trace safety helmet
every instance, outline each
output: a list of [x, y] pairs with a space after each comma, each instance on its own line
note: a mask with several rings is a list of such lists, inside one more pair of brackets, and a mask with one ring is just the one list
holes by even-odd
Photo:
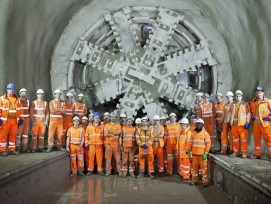
[[131, 116], [128, 116], [127, 120], [133, 120], [135, 119]]
[[172, 117], [170, 116], [175, 116], [176, 118], [176, 114], [174, 113], [169, 113], [171, 114], [168, 116]]
[[234, 96], [234, 94], [230, 91], [228, 91], [226, 95], [227, 97], [232, 96]]
[[200, 96], [203, 97], [203, 93], [202, 92], [198, 92], [196, 95], [196, 96]]
[[21, 90], [20, 88], [19, 94], [22, 92], [26, 92], [28, 91], [24, 88], [22, 88]]
[[239, 94], [243, 95], [242, 91], [241, 90], [237, 90], [235, 93], [235, 95]]
[[116, 117], [117, 116], [115, 112], [111, 112], [110, 115], [110, 117]]
[[139, 118], [138, 117], [135, 121], [136, 124], [141, 124], [141, 119]]
[[90, 112], [89, 117], [93, 117], [94, 115], [95, 114], [91, 113]]
[[78, 116], [74, 116], [76, 117], [73, 117], [73, 121], [78, 120], [79, 122], [80, 118]]
[[7, 85], [7, 89], [15, 89], [16, 88], [14, 84], [11, 83]]
[[110, 115], [109, 112], [105, 112], [104, 115], [105, 116], [109, 116]]
[[255, 89], [255, 91], [259, 91], [264, 92], [265, 90], [263, 86], [258, 85]]
[[100, 117], [100, 116], [99, 112], [94, 112], [93, 115], [95, 117]]
[[73, 94], [69, 92], [65, 95], [68, 97], [73, 97]]
[[160, 117], [158, 115], [154, 115], [153, 120], [160, 120]]
[[210, 96], [208, 93], [204, 93], [204, 97], [207, 98], [211, 97]]
[[81, 119], [84, 120], [88, 120], [88, 117], [85, 116]]
[[181, 124], [188, 124], [189, 122], [187, 118], [182, 118], [180, 121]]
[[217, 93], [216, 97], [217, 96], [218, 97], [219, 96], [223, 98], [223, 95], [221, 93]]
[[57, 88], [54, 92], [54, 94], [61, 93], [59, 94], [63, 93], [58, 89]]
[[122, 114], [120, 114], [121, 119], [122, 118], [126, 118], [126, 116], [123, 112]]
[[141, 121], [146, 120], [147, 120], [149, 119], [145, 116], [141, 118]]
[[84, 96], [81, 92], [80, 95], [79, 93], [77, 97], [84, 97]]
[[161, 120], [166, 120], [166, 117], [165, 116], [161, 116], [160, 119]]
[[42, 89], [38, 89], [36, 92], [36, 94], [44, 94], [44, 91]]
[[203, 120], [199, 118], [200, 119], [197, 119], [196, 123], [200, 123], [204, 124], [204, 121]]
[[195, 118], [197, 117], [197, 114], [193, 112], [191, 112], [190, 115], [191, 119], [192, 117]]

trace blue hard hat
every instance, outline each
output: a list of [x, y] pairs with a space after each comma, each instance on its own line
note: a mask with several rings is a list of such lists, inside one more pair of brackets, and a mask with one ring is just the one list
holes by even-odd
[[99, 112], [94, 112], [93, 115], [95, 117], [99, 117], [99, 115], [100, 117]]
[[15, 89], [15, 85], [11, 83], [7, 85], [7, 89]]

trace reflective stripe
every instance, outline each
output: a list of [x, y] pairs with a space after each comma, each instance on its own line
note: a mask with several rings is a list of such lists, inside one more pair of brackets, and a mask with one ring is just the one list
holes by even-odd
[[51, 114], [50, 117], [61, 117], [62, 119], [62, 115], [55, 115]]
[[198, 147], [205, 148], [207, 146], [203, 145], [193, 144], [193, 147]]
[[21, 117], [29, 117], [29, 114], [25, 115], [21, 115]]
[[22, 135], [22, 137], [28, 137], [28, 135]]
[[35, 117], [45, 117], [45, 115], [35, 115], [37, 114], [33, 115]]
[[10, 110], [7, 112], [12, 113], [16, 113], [16, 110]]
[[67, 113], [64, 115], [74, 115], [71, 113]]

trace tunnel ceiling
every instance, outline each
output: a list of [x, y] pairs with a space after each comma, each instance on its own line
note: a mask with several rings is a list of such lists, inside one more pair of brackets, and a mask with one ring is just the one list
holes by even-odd
[[[203, 91], [214, 95], [218, 91], [226, 92], [231, 87], [231, 68], [227, 48], [223, 38], [212, 25], [210, 20], [199, 10], [188, 10], [184, 8], [176, 9], [170, 9], [165, 7], [149, 6], [127, 6], [107, 12], [95, 10], [97, 15], [91, 15], [90, 4], [84, 8], [84, 12], [78, 13], [71, 21], [57, 46], [52, 63], [52, 76], [51, 81], [53, 89], [58, 88], [75, 93], [84, 92], [87, 96], [87, 101], [96, 106], [104, 105], [106, 110], [110, 106], [130, 115], [136, 115], [138, 110], [142, 109], [151, 118], [154, 114], [165, 115], [169, 107], [178, 107], [178, 109], [191, 110], [197, 91]], [[68, 50], [64, 53], [70, 62], [60, 60], [58, 50]], [[84, 24], [84, 29], [80, 30], [78, 24]], [[91, 22], [79, 19], [90, 19], [88, 15], [92, 17]], [[72, 42], [71, 47], [66, 46]]]

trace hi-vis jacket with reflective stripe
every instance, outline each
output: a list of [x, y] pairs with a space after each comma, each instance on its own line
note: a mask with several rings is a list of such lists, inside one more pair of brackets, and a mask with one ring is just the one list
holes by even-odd
[[225, 103], [226, 102], [219, 102], [221, 103], [216, 103], [215, 106], [215, 117], [216, 123], [217, 125], [221, 125], [223, 123], [222, 119], [223, 111]]
[[251, 112], [251, 117], [255, 119], [256, 120], [260, 120], [260, 122], [263, 126], [264, 127], [270, 126], [270, 121], [264, 121], [263, 118], [266, 117], [271, 117], [271, 103], [270, 99], [264, 97], [264, 99], [259, 102], [258, 102], [256, 98], [253, 99], [250, 104]]
[[52, 102], [51, 100], [49, 104], [50, 112], [50, 121], [63, 121], [63, 113], [64, 115], [66, 111], [65, 109], [64, 102], [56, 100], [52, 100]]
[[71, 102], [65, 102], [65, 107], [66, 111], [64, 115], [63, 116], [63, 121], [66, 122], [71, 122], [73, 118], [74, 112], [74, 104]]
[[154, 139], [153, 131], [153, 127], [151, 126], [146, 130], [144, 130], [143, 127], [139, 127], [137, 130], [136, 135], [136, 141], [138, 145], [139, 146], [143, 146], [141, 145], [145, 144], [149, 147], [151, 147], [153, 143]]
[[22, 105], [22, 112], [21, 117], [24, 118], [29, 118], [29, 117], [30, 111], [29, 113], [30, 109], [30, 104], [29, 100], [25, 99], [20, 99], [20, 101]]
[[[14, 118], [17, 118], [17, 123], [20, 118], [22, 113], [22, 105], [17, 95], [10, 96], [6, 96], [8, 95], [6, 94], [2, 96], [1, 95], [0, 104], [0, 116], [4, 124], [6, 123], [7, 119], [11, 114], [14, 115]], [[9, 97], [13, 97], [15, 102], [15, 104], [11, 104], [11, 100], [10, 102]]]
[[222, 123], [226, 124], [228, 121], [230, 115], [229, 110], [230, 112], [230, 108], [232, 103], [227, 102], [227, 104], [226, 102], [223, 108], [222, 121]]
[[77, 102], [75, 102], [74, 105], [74, 115], [76, 115], [80, 117], [81, 120], [82, 117], [87, 115], [87, 108], [86, 104]]
[[81, 144], [82, 142], [83, 139], [84, 141], [85, 130], [81, 127], [76, 128], [72, 127], [70, 128], [69, 128], [67, 133], [67, 137], [70, 137], [70, 144]]
[[[232, 103], [230, 109], [230, 124], [233, 125], [235, 121], [236, 123], [237, 121], [237, 126], [244, 126], [246, 122], [250, 122], [250, 109], [247, 102], [241, 102], [238, 110], [236, 110], [236, 103]], [[236, 112], [237, 111], [239, 112]]]
[[161, 125], [160, 125], [156, 127], [154, 126], [153, 125], [154, 133], [154, 146], [157, 147], [164, 147], [164, 127]]
[[42, 100], [41, 101], [37, 100], [36, 100], [32, 102], [30, 108], [30, 119], [36, 121], [41, 122], [48, 121], [49, 119], [49, 110], [47, 102]]
[[202, 155], [206, 152], [208, 153], [210, 150], [211, 142], [210, 137], [207, 131], [203, 130], [199, 133], [195, 131], [192, 132], [191, 137], [189, 144], [189, 150], [193, 152], [191, 153], [194, 155]]
[[119, 142], [119, 138], [121, 134], [121, 125], [118, 123], [107, 123], [104, 127], [104, 135], [106, 138], [106, 144], [117, 143]]
[[215, 106], [210, 102], [206, 103], [202, 103], [201, 106], [202, 112], [202, 116], [201, 116], [204, 121], [204, 123], [205, 125], [209, 125], [214, 124], [214, 120], [216, 112], [215, 110]]
[[169, 123], [167, 126], [166, 132], [167, 131], [165, 138], [166, 143], [168, 144], [172, 144], [176, 145], [177, 143], [177, 139], [179, 138], [181, 131], [182, 133], [182, 128], [180, 124], [176, 123], [175, 124]]
[[97, 125], [99, 126], [94, 126], [93, 124], [89, 124], [86, 129], [85, 140], [85, 145], [103, 145], [104, 143], [104, 136], [103, 134], [104, 130], [104, 126], [101, 124]]
[[121, 133], [123, 147], [134, 147], [135, 145], [135, 141], [136, 127], [132, 126], [129, 126], [127, 125], [122, 127], [122, 135]]
[[176, 147], [179, 154], [180, 158], [188, 158], [187, 151], [188, 153], [189, 148], [189, 144], [191, 137], [192, 133], [189, 129], [191, 128], [187, 127], [184, 131], [183, 130], [179, 138], [178, 139]]

